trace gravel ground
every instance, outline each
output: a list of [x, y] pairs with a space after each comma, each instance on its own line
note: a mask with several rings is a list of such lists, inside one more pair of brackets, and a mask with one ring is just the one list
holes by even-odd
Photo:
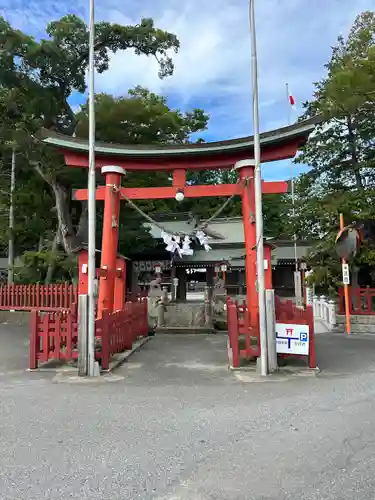
[[284, 382], [242, 383], [226, 367], [225, 336], [157, 336], [149, 342], [115, 373], [124, 379], [114, 383], [91, 385], [53, 384], [53, 374], [29, 373], [24, 371], [27, 361], [27, 332], [19, 327], [2, 326], [0, 330], [0, 471], [0, 500], [80, 499], [101, 500], [149, 499], [162, 500], [319, 500], [374, 499], [375, 471], [375, 337], [367, 336], [347, 338], [342, 335], [317, 335], [318, 360], [322, 373], [318, 377], [290, 379]]

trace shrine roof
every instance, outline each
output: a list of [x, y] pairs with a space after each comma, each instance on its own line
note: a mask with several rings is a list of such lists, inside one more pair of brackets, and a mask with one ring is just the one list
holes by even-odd
[[[95, 146], [95, 150], [96, 154], [140, 158], [177, 157], [183, 155], [193, 155], [191, 156], [238, 152], [253, 149], [254, 143], [254, 136], [245, 137], [220, 141], [205, 143], [198, 143], [178, 145], [131, 145], [97, 142]], [[304, 143], [320, 119], [315, 117], [310, 119], [298, 122], [289, 126], [262, 133], [260, 134], [261, 147], [284, 144], [294, 140], [299, 139]], [[60, 149], [73, 151], [77, 153], [88, 153], [88, 140], [64, 135], [46, 129], [42, 129], [39, 134], [44, 142]]]
[[[236, 246], [235, 254], [237, 255], [237, 249], [241, 249], [243, 255], [244, 240], [243, 217], [228, 217], [216, 218], [209, 223], [208, 229], [222, 237], [220, 238], [209, 238], [209, 243], [212, 248], [225, 253], [227, 257], [231, 255]], [[160, 214], [154, 215], [154, 219], [170, 234], [181, 232], [191, 232], [194, 228], [194, 221], [190, 218], [190, 214]], [[286, 240], [276, 240], [270, 236], [266, 236], [265, 241], [275, 247], [279, 259], [289, 258], [289, 247], [293, 246], [293, 242]], [[156, 226], [147, 222], [142, 225], [149, 229], [152, 237], [156, 239], [161, 239], [161, 230]], [[306, 242], [297, 242], [298, 250], [298, 258], [305, 256], [308, 248], [312, 245]], [[211, 251], [207, 253], [206, 259], [209, 259]], [[199, 223], [204, 223], [204, 220], [200, 220]]]

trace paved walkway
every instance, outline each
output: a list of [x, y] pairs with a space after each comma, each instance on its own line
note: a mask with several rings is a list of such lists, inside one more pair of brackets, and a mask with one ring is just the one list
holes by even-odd
[[346, 337], [341, 334], [321, 334], [317, 336], [318, 362], [323, 371], [319, 377], [291, 380], [285, 383], [240, 383], [226, 368], [225, 336], [157, 336], [148, 343], [117, 371], [122, 378], [119, 382], [97, 385], [76, 385], [52, 384], [52, 374], [26, 373], [20, 366], [27, 361], [27, 337], [21, 328], [1, 326], [0, 331], [0, 426], [2, 437], [0, 444], [0, 499], [5, 500], [67, 500], [214, 500], [372, 500], [375, 487], [375, 336]]

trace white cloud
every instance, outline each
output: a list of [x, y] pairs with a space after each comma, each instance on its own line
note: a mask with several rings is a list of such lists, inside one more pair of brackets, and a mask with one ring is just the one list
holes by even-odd
[[[97, 90], [123, 94], [131, 87], [140, 84], [173, 98], [173, 104], [183, 108], [200, 106], [211, 114], [209, 136], [218, 139], [250, 134], [252, 130], [251, 121], [250, 46], [248, 14], [249, 0], [155, 0], [118, 2], [118, 0], [96, 0], [97, 20], [106, 20], [123, 24], [137, 24], [141, 17], [153, 17], [156, 26], [175, 33], [181, 42], [181, 48], [178, 54], [173, 56], [175, 64], [174, 76], [160, 81], [157, 76], [157, 63], [153, 59], [135, 55], [130, 52], [113, 55], [109, 72], [97, 77]], [[262, 130], [276, 128], [287, 123], [287, 109], [285, 82], [289, 83], [297, 104], [311, 97], [314, 82], [324, 74], [323, 66], [330, 56], [331, 48], [340, 33], [346, 34], [357, 14], [374, 6], [373, 0], [255, 0], [259, 66], [259, 81]], [[73, 12], [87, 19], [88, 0], [67, 0], [61, 3], [54, 0], [31, 0], [26, 5], [25, 0], [0, 0], [0, 12], [16, 26], [34, 34], [49, 21]]]
[[[120, 53], [113, 56], [110, 71], [98, 77], [97, 82], [101, 89], [120, 94], [132, 85], [141, 84], [155, 91], [177, 96], [181, 107], [200, 104], [212, 114], [211, 132], [217, 132], [222, 137], [251, 133], [250, 74], [250, 48], [248, 20], [248, 0], [189, 0], [181, 10], [181, 0], [170, 0], [166, 3], [150, 5], [149, 9], [143, 7], [142, 12], [133, 5], [130, 18], [125, 18], [121, 9], [107, 10], [107, 18], [116, 22], [133, 23], [138, 21], [141, 13], [154, 18], [157, 26], [176, 33], [181, 43], [181, 51], [174, 57], [175, 71], [174, 76], [162, 81], [157, 78], [157, 65], [155, 61], [129, 53]], [[289, 82], [298, 103], [310, 98], [313, 90], [312, 82], [320, 78], [324, 73], [323, 65], [330, 55], [330, 48], [340, 32], [347, 32], [356, 15], [372, 5], [373, 0], [358, 0], [354, 3], [349, 0], [316, 0], [309, 2], [302, 0], [258, 0], [256, 13], [259, 65], [259, 80], [261, 115], [261, 126], [263, 130], [285, 124], [287, 117], [287, 107], [285, 96], [285, 82]]]

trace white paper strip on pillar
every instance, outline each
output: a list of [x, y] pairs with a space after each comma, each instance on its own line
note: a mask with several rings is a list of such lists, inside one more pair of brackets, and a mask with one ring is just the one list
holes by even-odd
[[346, 285], [350, 285], [350, 277], [349, 266], [347, 263], [343, 263], [342, 266], [343, 284]]

